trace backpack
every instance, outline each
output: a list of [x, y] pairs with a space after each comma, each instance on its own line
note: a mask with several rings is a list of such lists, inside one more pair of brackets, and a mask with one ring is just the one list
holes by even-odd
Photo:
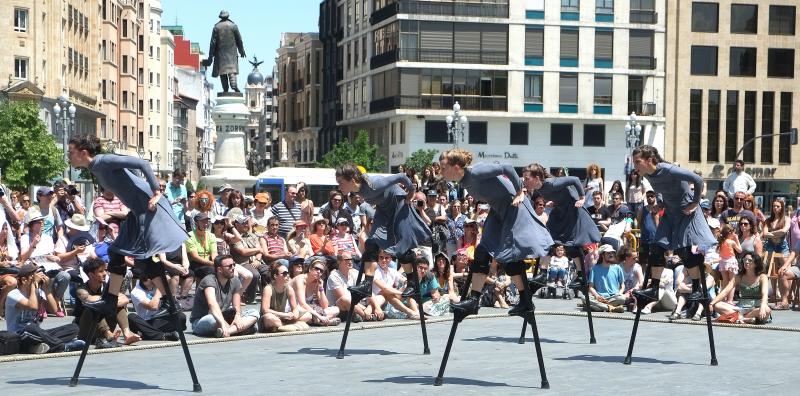
[[14, 354], [19, 353], [20, 347], [20, 337], [17, 333], [6, 331], [0, 331], [0, 355], [10, 355]]

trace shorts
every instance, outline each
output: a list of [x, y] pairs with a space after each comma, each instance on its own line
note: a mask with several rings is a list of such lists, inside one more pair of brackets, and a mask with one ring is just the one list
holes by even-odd
[[776, 243], [768, 239], [764, 243], [764, 252], [780, 252], [784, 257], [788, 257], [790, 253], [788, 241], [784, 237], [780, 242]]
[[734, 275], [738, 273], [739, 269], [739, 265], [738, 261], [735, 256], [727, 259], [721, 259], [716, 270], [721, 271], [725, 270], [733, 273]]
[[795, 279], [800, 279], [800, 267], [794, 265], [790, 267], [789, 268], [788, 270], [793, 274]]

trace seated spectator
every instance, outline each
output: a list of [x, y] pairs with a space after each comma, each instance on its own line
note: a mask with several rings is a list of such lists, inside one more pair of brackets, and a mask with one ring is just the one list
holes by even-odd
[[344, 218], [339, 218], [336, 223], [336, 233], [332, 239], [332, 244], [334, 245], [337, 255], [345, 251], [350, 253], [355, 258], [360, 258], [361, 255], [358, 246], [358, 242], [350, 231], [348, 220]]
[[336, 225], [340, 219], [344, 219], [345, 220], [349, 230], [353, 230], [353, 219], [350, 211], [343, 207], [343, 194], [337, 190], [332, 190], [329, 195], [329, 200], [327, 204], [324, 208], [321, 208], [319, 213], [321, 217], [325, 218], [329, 224]]
[[[189, 294], [193, 281], [189, 268], [190, 264], [187, 251], [185, 244], [183, 244], [178, 248], [171, 252], [157, 254], [158, 260], [163, 264], [165, 269], [169, 276], [169, 286], [173, 296], [175, 296], [182, 308], [191, 301], [189, 298]], [[180, 285], [180, 290], [177, 289]]]
[[299, 257], [305, 259], [315, 254], [314, 253], [310, 241], [307, 236], [308, 228], [308, 224], [302, 220], [295, 221], [295, 228], [287, 237], [287, 243], [289, 252], [295, 257]]
[[17, 287], [16, 268], [19, 251], [17, 247], [13, 231], [10, 224], [4, 221], [0, 221], [0, 319], [5, 316], [4, 309], [6, 298], [9, 292]]
[[611, 223], [617, 223], [625, 219], [628, 213], [633, 213], [628, 206], [624, 203], [623, 196], [622, 192], [613, 192], [608, 195], [611, 197], [612, 201], [607, 207], [607, 208], [610, 213], [610, 217]]
[[250, 220], [250, 216], [243, 215], [239, 215], [234, 218], [234, 235], [238, 235], [233, 239], [236, 241], [231, 247], [231, 255], [236, 265], [234, 273], [238, 277], [242, 284], [243, 296], [244, 303], [252, 303], [255, 299], [258, 286], [261, 285], [261, 274], [268, 271], [268, 267], [262, 261], [262, 253], [266, 245], [255, 233], [251, 232]]
[[197, 225], [195, 230], [189, 232], [189, 237], [185, 243], [186, 248], [191, 270], [196, 279], [201, 280], [214, 272], [214, 261], [217, 255], [217, 246], [215, 234], [207, 231], [210, 223], [210, 217], [205, 213], [199, 212], [194, 217], [195, 224]]
[[[165, 309], [160, 309], [161, 305], [162, 294], [155, 286], [152, 280], [149, 276], [142, 274], [139, 278], [137, 285], [131, 292], [131, 300], [136, 312], [127, 314], [131, 330], [141, 336], [143, 340], [154, 340], [177, 341], [179, 337], [174, 319]], [[186, 330], [186, 316], [181, 312], [177, 312], [178, 318], [178, 323], [182, 326], [181, 330]]]
[[[450, 301], [449, 294], [444, 293], [435, 274], [429, 271], [429, 263], [425, 257], [417, 257], [417, 263], [418, 279], [420, 279], [420, 290], [422, 297], [422, 307], [424, 312], [432, 316], [442, 316], [450, 312]], [[437, 264], [444, 255], [441, 254], [437, 256]]]
[[625, 236], [631, 233], [633, 221], [633, 215], [626, 206], [622, 205], [618, 210], [616, 220], [611, 220], [611, 222], [601, 239], [600, 244], [609, 244], [616, 250], [625, 245]]
[[242, 286], [240, 280], [234, 275], [235, 263], [232, 257], [227, 255], [219, 255], [214, 260], [213, 266], [215, 271], [205, 276], [197, 285], [194, 302], [190, 317], [193, 332], [196, 336], [203, 337], [213, 336], [219, 338], [240, 334], [251, 334], [257, 331], [256, 323], [258, 319], [257, 311], [251, 309], [241, 312], [241, 296]]
[[[625, 292], [626, 299], [630, 302], [633, 298], [633, 291], [642, 289], [644, 282], [644, 277], [641, 265], [637, 262], [639, 256], [637, 252], [624, 245], [620, 250], [618, 256], [618, 260], [622, 261], [622, 268], [624, 276]], [[629, 310], [633, 311], [633, 305], [632, 303]], [[671, 279], [669, 283], [673, 283]]]
[[[286, 266], [280, 265], [273, 268], [271, 272], [272, 282], [264, 287], [262, 292], [261, 311], [261, 322], [265, 332], [274, 332], [287, 325], [293, 325], [298, 322], [309, 323], [313, 318], [310, 311], [304, 311], [302, 314], [298, 308], [297, 299], [294, 290], [289, 285], [289, 271]], [[285, 328], [286, 331], [303, 329], [300, 327]]]
[[[337, 256], [337, 268], [331, 272], [326, 285], [326, 292], [328, 300], [340, 309], [341, 315], [346, 315], [350, 308], [351, 302], [351, 294], [347, 287], [356, 285], [358, 273], [353, 267], [353, 261], [352, 256], [348, 251], [344, 251]], [[362, 304], [355, 304], [353, 320], [356, 321], [366, 320], [368, 316]]]
[[[267, 234], [261, 238], [266, 242], [266, 253], [264, 253], [262, 258], [271, 268], [282, 265], [288, 268], [289, 264], [288, 259], [292, 257], [292, 255], [288, 248], [288, 245], [286, 241], [279, 233], [280, 224], [278, 217], [269, 218]], [[262, 274], [262, 283], [264, 283], [264, 277]], [[268, 275], [266, 278], [269, 279]]]
[[[764, 266], [760, 256], [748, 251], [742, 255], [739, 273], [711, 302], [714, 310], [721, 315], [738, 311], [744, 323], [757, 324], [764, 324], [771, 321], [771, 310], [768, 304], [769, 279], [764, 272]], [[733, 294], [736, 289], [739, 293], [739, 300], [736, 306], [725, 301], [728, 295]]]
[[668, 268], [663, 268], [660, 279], [659, 288], [659, 300], [651, 302], [644, 306], [641, 311], [641, 314], [646, 315], [655, 312], [661, 312], [663, 311], [674, 312], [677, 305], [677, 297], [673, 286], [674, 284], [674, 271]]
[[314, 255], [335, 256], [336, 252], [329, 236], [329, 228], [326, 218], [318, 217], [313, 220], [311, 232], [309, 238]]
[[592, 205], [587, 207], [591, 217], [601, 233], [605, 232], [611, 224], [611, 214], [608, 209], [603, 203], [603, 193], [600, 191], [594, 191], [592, 194]]
[[590, 303], [592, 311], [607, 312], [615, 312], [619, 313], [624, 312], [624, 305], [626, 299], [624, 295], [624, 274], [619, 265], [615, 264], [616, 256], [616, 251], [609, 244], [604, 244], [599, 247], [598, 252], [600, 255], [598, 263], [592, 267], [589, 276], [589, 283]]
[[[91, 311], [84, 311], [81, 303], [97, 301], [102, 297], [104, 288], [109, 286], [106, 283], [106, 263], [96, 258], [89, 258], [83, 264], [83, 271], [89, 279], [78, 287], [76, 294], [79, 302], [76, 307], [75, 312], [76, 320], [79, 324], [80, 330], [78, 338], [86, 342], [95, 342], [97, 349], [118, 347], [117, 340], [120, 335], [124, 336], [124, 345], [131, 345], [141, 340], [140, 336], [129, 329], [127, 306], [130, 300], [123, 294], [119, 294], [116, 318], [106, 318], [96, 321]], [[94, 333], [94, 339], [88, 339], [92, 330], [92, 326], [96, 326]], [[120, 328], [114, 332], [115, 327]]]
[[242, 214], [249, 215], [249, 210], [246, 205], [244, 197], [241, 191], [237, 190], [232, 190], [229, 195], [226, 205], [227, 209], [225, 211], [224, 215], [228, 216], [231, 211], [235, 208], [240, 209]]
[[[676, 275], [675, 282], [676, 286], [675, 290], [677, 302], [675, 307], [672, 312], [668, 317], [671, 320], [690, 318], [694, 321], [701, 321], [704, 310], [704, 306], [696, 301], [687, 300], [692, 292], [692, 280], [689, 275], [687, 269], [680, 265], [675, 270]], [[708, 291], [709, 298], [713, 299], [716, 295], [716, 284], [710, 264], [706, 262], [706, 284]], [[676, 261], [680, 259], [676, 256], [672, 256], [672, 260]]]
[[44, 293], [41, 288], [46, 286], [47, 277], [44, 273], [40, 272], [35, 264], [28, 262], [21, 267], [18, 274], [18, 287], [9, 292], [5, 305], [7, 331], [16, 333], [20, 335], [21, 349], [30, 353], [40, 354], [48, 352], [60, 352], [78, 350], [85, 345], [82, 341], [76, 339], [78, 332], [78, 326], [72, 323], [50, 329], [41, 329], [40, 324], [46, 315], [41, 305], [44, 297]]
[[127, 217], [129, 210], [114, 193], [109, 190], [103, 189], [101, 195], [96, 198], [93, 202], [93, 212], [95, 220], [102, 220], [103, 222], [114, 230], [115, 234], [119, 232], [119, 224]]
[[453, 261], [452, 272], [452, 276], [456, 290], [455, 291], [460, 297], [460, 292], [463, 288], [469, 273], [470, 260], [468, 252], [468, 249], [462, 248], [457, 251]]
[[372, 308], [373, 313], [367, 320], [383, 320], [387, 315], [391, 318], [399, 319], [400, 318], [419, 319], [419, 314], [417, 305], [415, 300], [411, 298], [404, 301], [402, 295], [402, 291], [398, 288], [402, 280], [402, 275], [395, 269], [389, 267], [389, 263], [393, 260], [391, 255], [381, 250], [378, 256], [378, 265], [375, 272], [372, 289], [372, 296], [368, 300], [368, 306]]
[[81, 282], [79, 267], [81, 262], [85, 261], [92, 253], [94, 238], [89, 234], [90, 226], [82, 214], [76, 214], [65, 221], [66, 231], [64, 235], [58, 239], [54, 249], [54, 252], [58, 259], [61, 269], [52, 280], [52, 288], [55, 299], [55, 304], [59, 307], [56, 312], [56, 316], [61, 317], [65, 316], [62, 301], [64, 295], [71, 280], [77, 283]]
[[272, 201], [271, 195], [267, 192], [262, 192], [255, 195], [254, 200], [255, 205], [252, 211], [251, 210], [253, 232], [259, 236], [263, 236], [267, 231], [268, 221], [273, 215], [270, 205], [271, 205]]
[[777, 303], [774, 309], [777, 310], [787, 310], [790, 306], [789, 301], [790, 289], [792, 284], [795, 280], [800, 279], [800, 268], [796, 262], [797, 252], [793, 250], [783, 264], [778, 270], [779, 280], [779, 286], [781, 301]]
[[45, 268], [45, 272], [48, 276], [48, 283], [45, 289], [47, 297], [46, 306], [47, 312], [56, 313], [58, 310], [58, 306], [53, 295], [53, 287], [57, 284], [54, 280], [62, 270], [59, 264], [59, 259], [55, 254], [55, 245], [50, 234], [45, 233], [43, 228], [45, 216], [42, 216], [37, 208], [31, 208], [28, 212], [27, 226], [28, 230], [20, 239], [20, 253], [18, 262], [24, 262], [30, 259], [37, 265]]
[[506, 300], [506, 291], [511, 284], [510, 277], [506, 275], [502, 268], [497, 268], [496, 272], [489, 275], [486, 279], [484, 289], [482, 303], [485, 306], [492, 306], [496, 308], [508, 308], [509, 306]]
[[297, 189], [297, 194], [295, 199], [296, 203], [300, 206], [301, 216], [300, 220], [304, 221], [308, 224], [310, 224], [314, 215], [314, 211], [315, 207], [314, 203], [308, 196], [309, 190], [307, 185], [303, 182], [300, 182], [296, 185]]
[[297, 257], [293, 257], [289, 260], [290, 262], [289, 268], [290, 274], [290, 280], [305, 273], [305, 260], [301, 258]]
[[[207, 190], [202, 190], [195, 193], [188, 192], [189, 196], [185, 210], [191, 205], [192, 206], [191, 210], [187, 211], [185, 217], [188, 217], [189, 226], [186, 230], [194, 230], [197, 226], [194, 220], [195, 216], [200, 213], [204, 213], [210, 217], [208, 218], [213, 218], [216, 216], [214, 212], [214, 197], [212, 193]], [[193, 200], [191, 197], [192, 193], [194, 196]]]
[[434, 268], [431, 272], [436, 279], [442, 295], [447, 297], [448, 301], [452, 302], [456, 302], [460, 301], [460, 297], [456, 288], [454, 280], [454, 272], [450, 263], [446, 255], [440, 253], [436, 255]]
[[334, 306], [330, 306], [325, 291], [324, 286], [327, 275], [326, 260], [321, 257], [314, 257], [306, 269], [306, 273], [296, 276], [292, 279], [290, 284], [296, 295], [299, 308], [299, 312], [302, 316], [306, 311], [312, 315], [311, 324], [325, 326], [337, 326], [340, 322], [338, 316], [340, 311], [338, 307]]

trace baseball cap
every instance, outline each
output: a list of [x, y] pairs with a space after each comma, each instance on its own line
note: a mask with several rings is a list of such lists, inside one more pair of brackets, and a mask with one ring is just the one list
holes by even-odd
[[304, 220], [299, 220], [294, 223], [294, 225], [295, 227], [308, 226], [308, 222], [307, 224]]
[[703, 209], [710, 209], [711, 207], [710, 202], [708, 199], [704, 199], [700, 201], [700, 207]]
[[347, 219], [343, 217], [342, 217], [338, 219], [337, 219], [336, 223], [337, 225], [342, 224], [347, 224], [349, 223]]
[[36, 195], [48, 195], [54, 193], [54, 191], [52, 188], [45, 186], [38, 188]]
[[438, 193], [434, 190], [430, 189], [432, 190], [427, 190], [427, 196], [438, 196]]
[[25, 262], [27, 263], [23, 264], [19, 271], [17, 275], [19, 277], [25, 277], [30, 275], [34, 273], [38, 270], [38, 266], [31, 262]]
[[234, 221], [239, 224], [244, 224], [248, 222], [250, 218], [250, 216], [242, 214], [243, 215], [239, 215], [234, 218]]
[[202, 212], [198, 212], [198, 213], [194, 215], [194, 220], [197, 221], [201, 221], [210, 219], [209, 215], [206, 213]]
[[229, 184], [227, 183], [220, 186], [219, 185], [218, 192], [220, 193], [226, 190], [233, 190], [233, 187]]
[[713, 218], [707, 218], [707, 222], [710, 228], [715, 229], [715, 228], [719, 228], [721, 227], [721, 223], [719, 219], [711, 217]]

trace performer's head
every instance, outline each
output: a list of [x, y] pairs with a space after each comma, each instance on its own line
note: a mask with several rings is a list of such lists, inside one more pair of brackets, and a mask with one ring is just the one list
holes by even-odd
[[523, 180], [527, 189], [532, 190], [537, 190], [541, 187], [544, 180], [552, 176], [545, 167], [537, 163], [532, 163], [522, 170]]
[[632, 153], [632, 159], [634, 167], [640, 175], [650, 175], [655, 171], [658, 164], [664, 161], [656, 148], [650, 145], [643, 145], [634, 149]]
[[348, 194], [353, 191], [359, 191], [362, 184], [366, 182], [365, 176], [360, 167], [359, 167], [354, 164], [346, 164], [337, 168], [336, 167], [335, 177], [341, 191], [345, 194]]
[[471, 165], [473, 157], [471, 153], [465, 150], [458, 148], [453, 148], [443, 152], [440, 156], [439, 161], [442, 175], [446, 180], [453, 181], [458, 181], [464, 176], [464, 168]]
[[100, 153], [101, 148], [101, 144], [98, 138], [92, 135], [76, 135], [69, 140], [68, 157], [70, 164], [75, 167], [88, 167], [94, 156]]

